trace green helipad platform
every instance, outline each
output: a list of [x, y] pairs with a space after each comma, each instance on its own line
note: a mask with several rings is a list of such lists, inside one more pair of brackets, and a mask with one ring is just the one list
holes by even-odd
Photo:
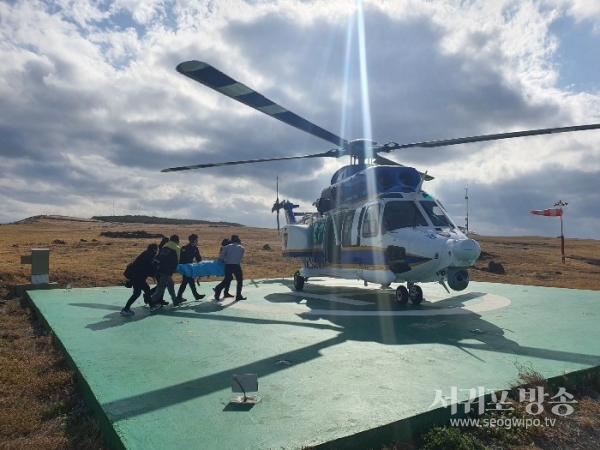
[[[422, 284], [426, 299], [420, 307], [396, 305], [393, 290], [378, 290], [377, 286], [339, 280], [310, 279], [303, 292], [295, 292], [289, 279], [246, 281], [247, 301], [218, 304], [212, 301], [190, 302], [176, 308], [166, 307], [152, 315], [140, 299], [134, 306], [135, 316], [123, 317], [118, 314], [132, 290], [120, 287], [28, 292], [39, 314], [54, 334], [81, 378], [84, 394], [97, 415], [108, 443], [115, 448], [140, 449], [299, 449], [306, 446], [321, 448], [371, 448], [405, 437], [447, 414], [435, 404], [436, 389], [449, 398], [453, 386], [459, 390], [459, 401], [468, 399], [468, 388], [505, 389], [515, 381], [521, 364], [548, 378], [600, 365], [600, 292], [472, 282], [466, 292], [449, 294], [438, 284]], [[260, 401], [254, 405], [232, 405], [232, 374], [258, 374]], [[202, 283], [200, 293], [210, 294], [215, 283]]]

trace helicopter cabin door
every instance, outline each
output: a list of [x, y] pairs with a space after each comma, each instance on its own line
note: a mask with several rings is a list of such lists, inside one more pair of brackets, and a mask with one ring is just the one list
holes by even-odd
[[378, 247], [381, 242], [381, 225], [380, 221], [381, 211], [380, 204], [374, 203], [375, 204], [366, 205], [362, 210], [362, 225], [358, 230], [358, 232], [361, 246], [365, 246]]
[[342, 213], [341, 222], [341, 242], [342, 248], [347, 250], [357, 246], [360, 244], [360, 238], [359, 234], [360, 230], [360, 220], [362, 213], [362, 209], [357, 210], [347, 210]]
[[324, 238], [325, 262], [332, 264], [341, 264], [341, 252], [342, 232], [342, 228], [345, 212], [335, 212], [328, 216], [325, 228]]
[[342, 249], [347, 249], [358, 246], [360, 243], [359, 229], [360, 231], [360, 219], [362, 212], [361, 210], [345, 210], [331, 214], [327, 221], [325, 237], [325, 255], [327, 263], [340, 264], [348, 263], [342, 252]]
[[339, 211], [330, 215], [327, 221], [325, 236], [325, 259], [328, 263], [337, 264], [344, 264], [352, 261], [347, 261], [341, 249], [348, 249], [360, 245], [360, 218], [362, 214], [362, 210], [357, 210], [351, 209], [349, 210]]

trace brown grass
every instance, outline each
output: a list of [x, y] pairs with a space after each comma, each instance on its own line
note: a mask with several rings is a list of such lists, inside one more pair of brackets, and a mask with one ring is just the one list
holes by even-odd
[[[276, 230], [238, 227], [190, 226], [177, 226], [109, 224], [101, 222], [77, 222], [47, 219], [31, 223], [0, 226], [0, 284], [27, 283], [30, 278], [30, 265], [20, 265], [20, 255], [28, 255], [32, 248], [50, 248], [51, 281], [64, 285], [70, 283], [75, 287], [120, 285], [124, 281], [122, 273], [127, 263], [131, 261], [151, 243], [158, 243], [159, 239], [142, 239], [110, 238], [99, 235], [105, 231], [133, 231], [142, 230], [153, 234], [179, 234], [182, 244], [187, 242], [188, 235], [195, 233], [200, 236], [200, 251], [204, 259], [216, 259], [222, 239], [235, 234], [239, 234], [246, 249], [244, 261], [244, 273], [246, 278], [265, 278], [277, 276], [292, 276], [298, 267], [294, 262], [281, 258], [281, 244]], [[262, 250], [265, 244], [270, 245], [271, 251]]]
[[62, 355], [53, 346], [51, 337], [42, 328], [25, 301], [20, 299], [3, 300], [0, 317], [0, 448], [15, 449], [105, 449], [104, 445], [94, 421], [76, 389], [74, 374], [66, 368]]
[[[472, 280], [503, 283], [594, 290], [600, 290], [600, 241], [579, 239], [565, 239], [565, 250], [566, 262], [562, 264], [561, 251], [561, 243], [559, 238], [528, 237], [499, 237], [471, 236], [480, 243], [483, 253], [471, 273]], [[506, 272], [505, 275], [490, 273], [487, 269], [490, 261], [502, 264]]]
[[[156, 239], [122, 239], [99, 236], [102, 231], [143, 231], [168, 235], [178, 233], [183, 243], [189, 234], [196, 233], [200, 236], [200, 251], [205, 259], [216, 259], [221, 240], [234, 234], [239, 234], [246, 249], [243, 272], [248, 279], [291, 277], [298, 268], [297, 262], [282, 258], [280, 241], [276, 230], [239, 227], [134, 225], [50, 219], [45, 219], [23, 224], [0, 225], [0, 350], [0, 449], [105, 449], [104, 444], [90, 413], [78, 394], [74, 375], [67, 369], [62, 355], [54, 349], [51, 338], [40, 325], [27, 303], [10, 293], [16, 284], [27, 283], [30, 278], [30, 265], [20, 265], [20, 256], [29, 254], [32, 248], [50, 248], [50, 279], [64, 287], [68, 282], [75, 287], [110, 286], [123, 284], [122, 272], [127, 264]], [[600, 241], [566, 239], [566, 265], [561, 262], [560, 239], [535, 237], [505, 238], [473, 236], [479, 241], [484, 252], [471, 274], [473, 280], [503, 283], [600, 290]], [[532, 448], [555, 448], [553, 442], [571, 442], [571, 433], [597, 434], [600, 412], [598, 401], [591, 400], [581, 405], [578, 415], [568, 420], [569, 429], [553, 429], [557, 436], [547, 441], [549, 446]], [[506, 272], [503, 276], [487, 271], [490, 260], [502, 264]], [[267, 244], [272, 250], [263, 250]]]

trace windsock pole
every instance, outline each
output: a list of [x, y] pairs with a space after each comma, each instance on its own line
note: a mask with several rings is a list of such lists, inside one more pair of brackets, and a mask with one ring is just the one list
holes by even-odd
[[548, 217], [553, 217], [560, 216], [561, 226], [561, 249], [562, 261], [564, 264], [566, 260], [565, 256], [564, 245], [563, 218], [562, 219], [563, 211], [562, 207], [569, 204], [560, 200], [553, 205], [558, 208], [539, 210], [531, 210], [531, 213], [535, 215], [540, 215]]
[[[563, 217], [561, 213], [560, 217], [561, 229], [561, 249], [562, 259], [563, 265], [566, 261], [565, 256], [564, 243], [563, 222]], [[560, 200], [554, 204], [554, 206], [558, 206], [561, 210], [562, 212], [562, 206], [566, 206], [568, 204]]]

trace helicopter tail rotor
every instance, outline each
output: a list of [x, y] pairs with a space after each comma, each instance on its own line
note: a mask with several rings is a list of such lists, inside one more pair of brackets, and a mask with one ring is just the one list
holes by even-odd
[[278, 193], [278, 177], [277, 175], [276, 190], [276, 201], [273, 206], [272, 208], [272, 212], [277, 211], [277, 225], [278, 235], [280, 232], [280, 223], [279, 212], [282, 207], [282, 205], [279, 200]]

